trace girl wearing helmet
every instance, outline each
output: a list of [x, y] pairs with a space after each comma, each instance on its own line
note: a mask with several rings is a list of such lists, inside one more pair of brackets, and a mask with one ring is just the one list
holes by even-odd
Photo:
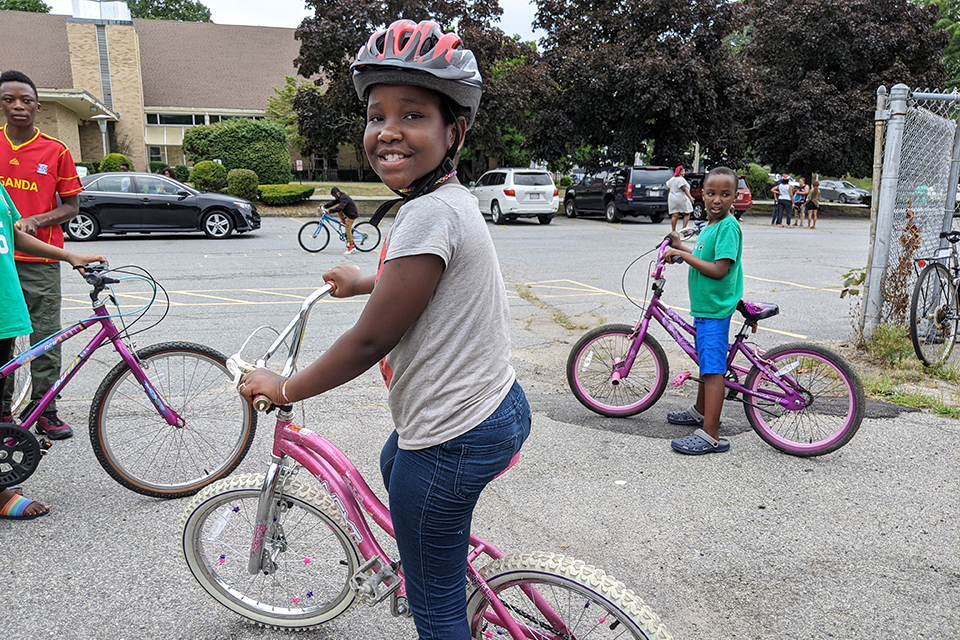
[[371, 295], [357, 322], [316, 361], [287, 380], [265, 369], [247, 374], [242, 392], [248, 399], [262, 393], [279, 405], [311, 397], [351, 380], [378, 362], [389, 391], [389, 402], [395, 427], [380, 455], [410, 606], [420, 639], [469, 640], [470, 632], [466, 617], [465, 576], [472, 513], [482, 489], [510, 465], [530, 431], [530, 408], [509, 361], [509, 310], [495, 249], [475, 198], [456, 180], [456, 158], [479, 105], [482, 83], [474, 56], [454, 33], [444, 33], [434, 22], [398, 21], [372, 35], [352, 66], [358, 96], [368, 104], [364, 146], [371, 165], [385, 183], [405, 199], [381, 251], [379, 272], [364, 276], [355, 265], [339, 265], [323, 276], [336, 287], [333, 296]]

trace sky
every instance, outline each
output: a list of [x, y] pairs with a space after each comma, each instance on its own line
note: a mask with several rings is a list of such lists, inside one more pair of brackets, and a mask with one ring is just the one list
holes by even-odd
[[[214, 23], [225, 24], [284, 27], [293, 28], [298, 27], [304, 16], [310, 15], [300, 0], [272, 0], [268, 3], [261, 0], [201, 0], [211, 11], [211, 17]], [[535, 34], [530, 26], [535, 16], [535, 5], [525, 0], [502, 0], [501, 5], [503, 12], [500, 28], [509, 35], [519, 34], [524, 41], [537, 39], [542, 36], [542, 32]], [[72, 15], [72, 0], [44, 0], [53, 7], [51, 13]]]

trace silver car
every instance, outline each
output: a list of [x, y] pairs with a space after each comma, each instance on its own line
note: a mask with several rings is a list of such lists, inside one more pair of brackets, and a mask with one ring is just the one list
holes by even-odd
[[477, 198], [481, 212], [489, 215], [493, 224], [503, 224], [507, 220], [514, 220], [521, 217], [537, 217], [540, 223], [545, 225], [551, 222], [559, 207], [559, 193], [549, 173], [542, 170], [514, 168], [500, 168], [484, 173], [476, 183], [471, 183], [470, 190]]
[[842, 203], [860, 203], [865, 195], [870, 195], [869, 191], [857, 187], [848, 181], [840, 180], [820, 180], [820, 192], [822, 200], [835, 201]]

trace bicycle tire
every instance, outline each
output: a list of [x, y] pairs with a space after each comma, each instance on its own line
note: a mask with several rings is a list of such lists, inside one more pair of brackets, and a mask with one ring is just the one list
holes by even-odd
[[[529, 638], [589, 638], [597, 640], [608, 638], [630, 638], [648, 640], [668, 640], [671, 636], [655, 613], [630, 589], [601, 570], [576, 559], [557, 554], [518, 554], [494, 560], [479, 572]], [[473, 638], [494, 637], [510, 637], [505, 628], [483, 617], [490, 603], [480, 590], [468, 585], [467, 612]], [[556, 629], [522, 590], [529, 587], [535, 588], [539, 594], [560, 617], [566, 629]]]
[[912, 296], [910, 308], [910, 334], [915, 353], [922, 363], [928, 366], [937, 366], [946, 362], [954, 347], [960, 314], [957, 292], [948, 269], [940, 263], [931, 263], [924, 268], [917, 280]]
[[601, 415], [613, 417], [623, 417], [638, 414], [653, 406], [660, 398], [666, 386], [669, 369], [667, 357], [659, 343], [649, 334], [645, 335], [640, 349], [628, 376], [615, 385], [611, 381], [611, 375], [615, 361], [622, 360], [632, 344], [633, 327], [623, 324], [609, 324], [597, 328], [582, 336], [570, 351], [566, 367], [567, 381], [574, 395], [583, 406]]
[[323, 250], [329, 244], [330, 238], [330, 233], [329, 229], [318, 221], [311, 221], [302, 225], [298, 235], [298, 241], [301, 247], [308, 252], [315, 253]]
[[[280, 509], [278, 520], [283, 527], [283, 547], [271, 547], [276, 554], [277, 571], [270, 575], [248, 573], [248, 564], [259, 498], [264, 479], [264, 474], [248, 474], [222, 480], [208, 487], [193, 499], [183, 514], [181, 543], [187, 565], [202, 588], [218, 602], [237, 614], [267, 626], [284, 629], [313, 629], [350, 611], [360, 599], [349, 582], [359, 567], [361, 554], [333, 500], [315, 487], [295, 481], [289, 483], [282, 497], [286, 508]], [[270, 546], [275, 543], [268, 533], [263, 544]]]
[[[13, 383], [12, 398], [10, 406], [10, 413], [15, 416], [30, 402], [32, 386], [31, 363], [26, 363], [15, 371], [12, 379]], [[16, 358], [31, 347], [29, 335], [16, 337], [14, 344], [13, 358]]]
[[362, 222], [353, 226], [352, 231], [353, 235], [354, 245], [360, 252], [368, 252], [373, 250], [379, 245], [381, 238], [381, 233], [378, 227], [369, 222]]
[[110, 371], [99, 386], [91, 407], [89, 422], [90, 439], [96, 458], [109, 475], [126, 488], [151, 497], [174, 498], [194, 494], [204, 487], [230, 474], [242, 461], [254, 439], [257, 418], [250, 405], [235, 390], [223, 354], [206, 346], [183, 342], [169, 342], [151, 346], [136, 352], [142, 368], [156, 391], [186, 423], [182, 428], [171, 427], [156, 409], [126, 363], [122, 361]]
[[[809, 457], [827, 454], [837, 450], [849, 442], [857, 432], [863, 419], [866, 404], [861, 382], [853, 369], [840, 356], [821, 346], [801, 343], [792, 343], [776, 347], [765, 352], [762, 357], [765, 362], [772, 363], [779, 375], [795, 382], [802, 387], [806, 405], [798, 411], [788, 410], [780, 404], [745, 395], [744, 406], [748, 422], [763, 440], [781, 452], [800, 457]], [[747, 375], [744, 386], [753, 391], [762, 391], [779, 395], [783, 393], [779, 386], [754, 365]]]

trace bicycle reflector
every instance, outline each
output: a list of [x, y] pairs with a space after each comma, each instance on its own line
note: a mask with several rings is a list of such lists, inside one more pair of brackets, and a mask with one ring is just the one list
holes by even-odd
[[923, 259], [919, 259], [917, 262], [918, 267], [922, 269], [923, 268], [926, 266], [926, 261]]

